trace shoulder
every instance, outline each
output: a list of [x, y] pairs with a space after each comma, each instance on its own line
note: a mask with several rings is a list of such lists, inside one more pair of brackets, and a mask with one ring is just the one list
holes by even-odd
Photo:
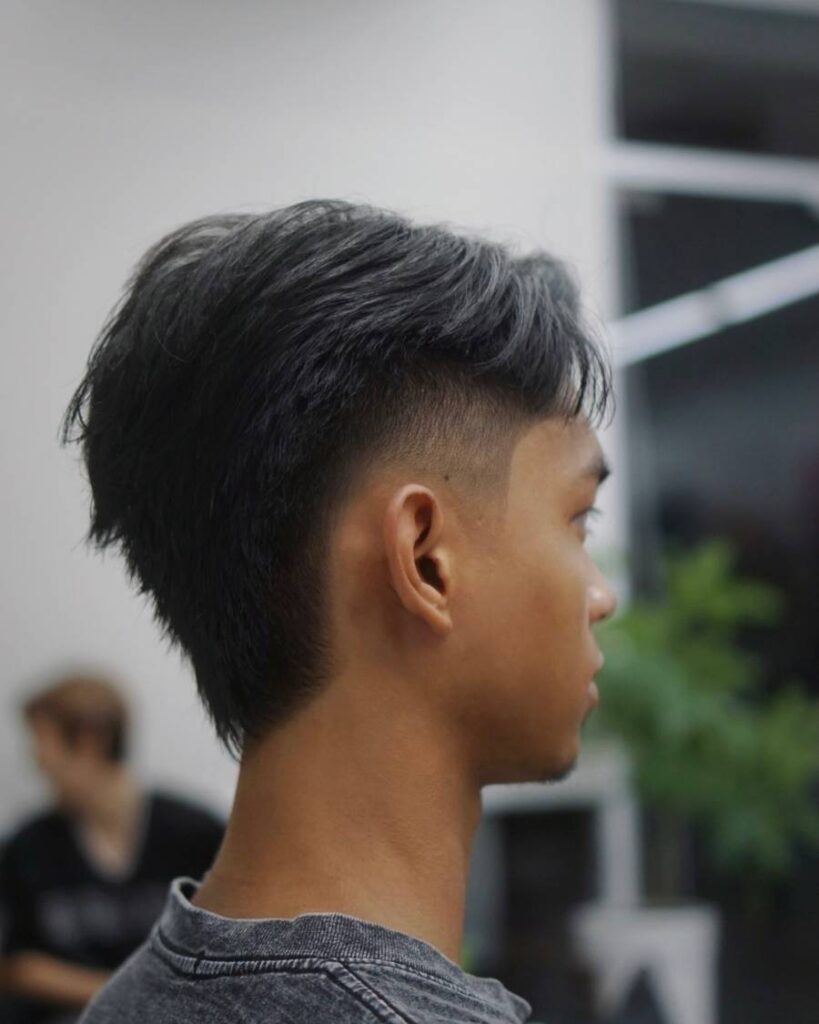
[[[245, 964], [207, 959], [164, 946], [164, 939], [159, 932], [128, 961], [91, 1004], [82, 1024], [142, 1024], [147, 1020], [187, 1021], [204, 1019], [214, 1024], [231, 1024], [239, 1017], [248, 1024], [278, 1024], [285, 1021], [333, 1021], [337, 1024], [375, 1024], [384, 1020], [402, 1024], [454, 1024], [468, 1021], [472, 1024], [520, 1024], [527, 1016], [498, 1000], [480, 1000], [465, 987], [443, 983], [436, 975], [386, 961], [346, 961], [315, 956], [249, 960]], [[170, 1006], [173, 1012], [163, 1017]]]
[[37, 813], [26, 818], [0, 841], [3, 860], [20, 855], [24, 856], [32, 851], [51, 846], [56, 838], [65, 835], [67, 828], [65, 816], [55, 808]]
[[11, 892], [18, 899], [23, 891], [40, 888], [44, 879], [52, 878], [56, 869], [59, 874], [61, 866], [71, 862], [71, 838], [67, 820], [64, 815], [56, 811], [47, 811], [28, 818], [0, 843], [0, 886], [5, 900]]
[[192, 872], [196, 876], [208, 868], [222, 840], [225, 823], [215, 812], [197, 803], [166, 792], [152, 792], [150, 796], [149, 845], [154, 848], [161, 848], [172, 853], [172, 862], [178, 865], [173, 874]]
[[169, 881], [178, 876], [200, 877], [211, 865], [223, 837], [224, 823], [214, 812], [194, 802], [166, 793], [150, 792], [149, 797], [146, 832], [141, 861], [142, 874]]
[[399, 1019], [411, 1022], [422, 1020], [427, 1024], [454, 1024], [459, 1021], [468, 1021], [472, 1024], [517, 1024], [528, 1019], [532, 1009], [522, 998], [511, 994], [498, 980], [471, 978], [469, 983], [460, 984], [424, 967], [391, 961], [345, 960], [335, 965], [337, 980], [373, 1010], [385, 1012], [391, 1007], [402, 1015]]
[[163, 827], [183, 834], [190, 834], [190, 832], [222, 832], [224, 828], [224, 821], [215, 811], [189, 799], [163, 791], [154, 791], [149, 794], [154, 819], [162, 823]]

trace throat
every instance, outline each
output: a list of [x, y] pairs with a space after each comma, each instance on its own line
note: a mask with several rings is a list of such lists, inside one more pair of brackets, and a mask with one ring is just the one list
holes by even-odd
[[102, 874], [116, 876], [125, 875], [132, 869], [139, 853], [148, 810], [148, 799], [135, 784], [119, 787], [115, 799], [107, 800], [77, 823], [77, 834], [87, 859]]

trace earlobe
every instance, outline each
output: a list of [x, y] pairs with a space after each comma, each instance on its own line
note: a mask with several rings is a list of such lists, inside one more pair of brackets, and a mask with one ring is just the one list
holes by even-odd
[[422, 620], [438, 635], [446, 635], [452, 628], [449, 600], [451, 569], [446, 552], [441, 544], [443, 515], [439, 501], [433, 492], [421, 485], [409, 484], [401, 488], [391, 499], [384, 519], [384, 541], [392, 588], [407, 611]]

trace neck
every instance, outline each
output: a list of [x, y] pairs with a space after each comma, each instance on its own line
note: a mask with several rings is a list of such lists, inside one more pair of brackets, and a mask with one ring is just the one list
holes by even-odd
[[138, 814], [141, 800], [141, 791], [135, 779], [125, 766], [117, 764], [106, 768], [105, 772], [100, 773], [82, 808], [78, 812], [78, 816], [84, 825], [95, 830], [109, 832], [129, 831]]
[[292, 917], [305, 912], [342, 912], [425, 940], [456, 962], [460, 960], [465, 894], [471, 844], [480, 815], [480, 788], [459, 752], [455, 737], [446, 733], [428, 708], [410, 706], [396, 695], [400, 687], [360, 685], [352, 686], [339, 679], [294, 719], [256, 743], [243, 759], [234, 805], [222, 850], [194, 900], [198, 905], [232, 917]]

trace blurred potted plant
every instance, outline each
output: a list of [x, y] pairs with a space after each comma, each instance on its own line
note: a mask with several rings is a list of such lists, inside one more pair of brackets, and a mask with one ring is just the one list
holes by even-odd
[[743, 878], [754, 893], [765, 881], [787, 875], [796, 843], [803, 841], [819, 846], [819, 817], [810, 787], [819, 775], [819, 703], [806, 695], [795, 679], [785, 682], [773, 696], [761, 696], [762, 671], [757, 659], [739, 648], [736, 637], [741, 626], [774, 626], [783, 618], [783, 600], [775, 588], [734, 575], [735, 554], [730, 544], [718, 538], [687, 552], [670, 552], [663, 561], [667, 595], [661, 603], [635, 601], [621, 614], [599, 628], [598, 638], [607, 662], [599, 677], [602, 695], [596, 730], [623, 739], [631, 756], [637, 793], [658, 821], [655, 878], [655, 902], [679, 902], [683, 897], [682, 838], [686, 821], [700, 825], [711, 861], [718, 869]]
[[[767, 882], [787, 875], [798, 842], [819, 846], [819, 817], [810, 789], [819, 774], [819, 705], [791, 679], [769, 697], [761, 693], [762, 671], [756, 659], [738, 646], [737, 635], [743, 626], [773, 627], [782, 619], [784, 602], [776, 589], [735, 575], [735, 550], [724, 540], [711, 540], [690, 551], [670, 551], [664, 559], [665, 595], [660, 603], [637, 600], [597, 632], [607, 663], [598, 676], [603, 698], [591, 731], [599, 737], [618, 737], [629, 750], [636, 793], [657, 824], [647, 855], [653, 884], [648, 909], [588, 907], [580, 922], [581, 942], [593, 959], [614, 958], [622, 975], [628, 933], [641, 949], [633, 955], [653, 956], [667, 976], [667, 1003], [679, 1003], [675, 1019], [713, 1020], [715, 1001], [715, 957], [718, 927], [715, 908], [685, 904], [684, 853], [687, 824], [699, 826], [711, 864], [740, 881], [752, 901], [759, 901]], [[683, 983], [680, 968], [682, 962], [689, 964], [690, 977]], [[666, 967], [662, 967], [663, 945], [667, 946]]]

